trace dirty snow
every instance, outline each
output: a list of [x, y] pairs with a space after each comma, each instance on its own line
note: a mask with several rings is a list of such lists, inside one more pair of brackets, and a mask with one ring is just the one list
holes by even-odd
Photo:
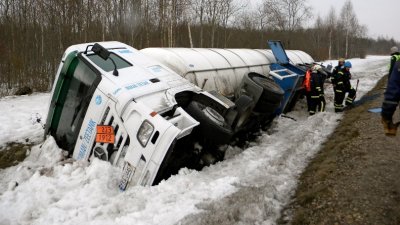
[[[333, 93], [332, 88], [328, 83], [325, 90], [328, 103], [327, 112], [308, 117], [300, 102], [295, 111], [286, 115], [293, 118], [281, 117], [276, 120], [271, 128], [245, 149], [231, 146], [225, 160], [200, 171], [181, 169], [179, 174], [153, 187], [133, 187], [124, 192], [120, 192], [117, 187], [119, 171], [106, 162], [95, 159], [92, 163], [82, 162], [70, 162], [62, 160], [64, 156], [51, 137], [41, 142], [43, 134], [42, 125], [33, 123], [40, 113], [44, 121], [50, 95], [45, 93], [17, 97], [13, 96], [0, 99], [0, 147], [10, 142], [34, 142], [38, 144], [31, 149], [28, 157], [16, 166], [0, 170], [0, 224], [124, 224], [163, 225], [178, 224], [186, 217], [192, 216], [204, 210], [204, 206], [223, 202], [225, 198], [248, 187], [259, 188], [260, 192], [246, 193], [245, 199], [252, 199], [250, 195], [259, 195], [258, 201], [251, 202], [238, 200], [239, 204], [243, 204], [237, 212], [237, 224], [275, 224], [281, 210], [288, 202], [296, 186], [297, 178], [310, 159], [319, 149], [321, 144], [334, 129], [342, 115], [333, 113]], [[353, 78], [352, 82], [355, 86], [356, 79], [360, 80], [357, 95], [357, 100], [372, 88], [380, 78], [386, 74], [389, 57], [371, 56], [366, 59], [351, 59]], [[213, 212], [223, 220], [224, 212]], [[229, 210], [232, 205], [226, 204], [223, 209]]]

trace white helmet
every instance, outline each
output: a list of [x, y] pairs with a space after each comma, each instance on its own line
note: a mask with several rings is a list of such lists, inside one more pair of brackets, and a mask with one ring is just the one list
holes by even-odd
[[312, 66], [312, 68], [311, 68], [313, 72], [319, 72], [317, 71], [323, 68], [321, 66], [316, 64], [317, 65]]
[[390, 50], [391, 54], [393, 54], [399, 52], [398, 47], [397, 46], [393, 46]]

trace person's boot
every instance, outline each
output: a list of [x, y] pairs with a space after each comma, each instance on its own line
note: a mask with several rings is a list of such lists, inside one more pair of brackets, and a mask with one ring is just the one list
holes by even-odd
[[388, 120], [384, 118], [383, 117], [381, 121], [384, 127], [384, 131], [385, 135], [390, 136], [396, 136], [397, 130], [398, 125], [399, 127], [399, 123], [393, 124], [394, 123], [390, 120]]
[[350, 102], [351, 101], [346, 101], [345, 103], [346, 107], [352, 107], [353, 106], [353, 102], [352, 101]]

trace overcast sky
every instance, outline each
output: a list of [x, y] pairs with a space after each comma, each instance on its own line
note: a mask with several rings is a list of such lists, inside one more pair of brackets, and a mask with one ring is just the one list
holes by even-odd
[[[361, 25], [367, 26], [368, 30], [368, 36], [374, 38], [380, 37], [393, 38], [400, 42], [400, 27], [398, 23], [400, 16], [400, 0], [351, 0], [353, 5], [353, 9]], [[319, 14], [324, 19], [332, 5], [335, 9], [337, 17], [338, 16], [346, 0], [306, 0], [308, 5], [313, 7], [314, 18], [310, 22], [314, 23], [315, 20]], [[256, 5], [264, 0], [251, 0], [252, 4]]]
[[[400, 42], [400, 25], [398, 24], [400, 16], [400, 0], [351, 0], [353, 7], [354, 11], [356, 14], [360, 24], [368, 26], [368, 35], [374, 38], [381, 36], [391, 38], [393, 38]], [[342, 8], [346, 0], [307, 0], [309, 4], [313, 7], [313, 11], [315, 15], [313, 22], [318, 15], [319, 14], [323, 19], [333, 5], [336, 10], [336, 15], [339, 15]]]

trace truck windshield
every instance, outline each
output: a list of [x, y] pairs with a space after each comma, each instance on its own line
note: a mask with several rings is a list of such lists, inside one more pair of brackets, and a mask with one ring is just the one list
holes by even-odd
[[[95, 54], [94, 54], [86, 56], [90, 59], [90, 60], [102, 69], [107, 72], [113, 71], [114, 70], [114, 66], [111, 60], [109, 59], [105, 60], [103, 59], [99, 56]], [[113, 59], [116, 65], [117, 69], [119, 69], [128, 67], [132, 66], [131, 64], [126, 61], [115, 54], [113, 53], [111, 53], [109, 57]]]
[[63, 85], [60, 91], [61, 96], [58, 101], [58, 107], [54, 116], [56, 120], [52, 126], [55, 125], [51, 131], [53, 134], [59, 147], [70, 152], [72, 152], [76, 143], [76, 140], [91, 99], [98, 84], [101, 78], [93, 71], [81, 60], [79, 58], [75, 58], [70, 65]]

